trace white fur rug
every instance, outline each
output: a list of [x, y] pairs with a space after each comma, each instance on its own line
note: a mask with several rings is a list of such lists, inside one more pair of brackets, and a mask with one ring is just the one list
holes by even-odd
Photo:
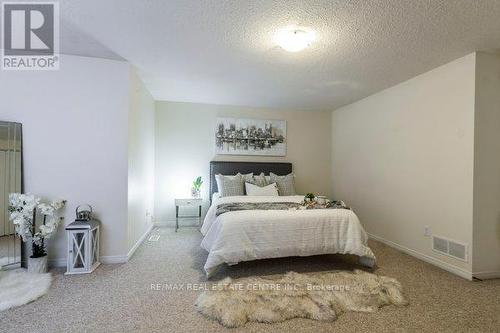
[[401, 284], [395, 279], [358, 270], [352, 272], [345, 272], [301, 274], [290, 272], [276, 279], [254, 277], [235, 280], [227, 278], [215, 284], [199, 296], [196, 305], [199, 311], [206, 316], [217, 320], [226, 327], [239, 327], [250, 321], [270, 323], [282, 321], [293, 318], [308, 318], [317, 320], [334, 321], [338, 315], [345, 311], [374, 312], [381, 306], [392, 304], [399, 306], [406, 305], [408, 301], [403, 297]]
[[24, 269], [17, 269], [15, 270], [0, 271], [0, 311], [26, 304], [37, 299], [47, 293], [51, 284], [52, 278], [50, 273], [42, 274], [37, 274], [29, 273]]

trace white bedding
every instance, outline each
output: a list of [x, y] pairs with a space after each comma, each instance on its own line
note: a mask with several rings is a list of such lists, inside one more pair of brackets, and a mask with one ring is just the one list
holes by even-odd
[[204, 268], [208, 276], [215, 272], [219, 265], [225, 263], [231, 264], [258, 259], [294, 256], [308, 256], [322, 254], [354, 254], [374, 263], [376, 257], [367, 245], [367, 235], [354, 212], [346, 209], [277, 210], [257, 210], [235, 211], [222, 214], [216, 217], [216, 209], [219, 204], [235, 202], [303, 202], [303, 196], [284, 196], [274, 197], [260, 196], [256, 197], [248, 196], [238, 196], [218, 198], [214, 195], [214, 200], [204, 220], [201, 231], [204, 236], [201, 245], [209, 254]]

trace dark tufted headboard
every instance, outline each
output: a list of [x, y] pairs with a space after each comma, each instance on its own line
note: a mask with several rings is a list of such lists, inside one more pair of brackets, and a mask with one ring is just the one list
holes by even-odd
[[215, 178], [215, 174], [230, 175], [236, 175], [238, 172], [242, 174], [252, 173], [257, 174], [263, 173], [268, 176], [270, 172], [279, 175], [286, 175], [292, 172], [292, 164], [284, 162], [246, 162], [214, 161], [210, 161], [210, 202], [214, 193], [217, 192], [217, 184]]

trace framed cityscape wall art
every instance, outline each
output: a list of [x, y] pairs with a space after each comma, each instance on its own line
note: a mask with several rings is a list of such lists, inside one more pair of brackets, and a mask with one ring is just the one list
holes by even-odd
[[286, 156], [286, 120], [280, 120], [241, 119], [238, 118], [217, 118], [215, 132], [215, 154], [246, 155]]

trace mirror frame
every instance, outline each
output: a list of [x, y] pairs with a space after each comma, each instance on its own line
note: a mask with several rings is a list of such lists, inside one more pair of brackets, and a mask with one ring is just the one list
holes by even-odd
[[[20, 181], [21, 183], [20, 192], [25, 193], [24, 167], [24, 144], [23, 131], [23, 127], [22, 123], [14, 121], [5, 121], [1, 120], [0, 123], [14, 124], [19, 126], [20, 147], [21, 159], [20, 163], [21, 177]], [[19, 267], [19, 265], [22, 267], [27, 267], [27, 258], [26, 254], [27, 252], [25, 248], [25, 243], [20, 240], [20, 262], [15, 262], [2, 267], [3, 269], [7, 269]], [[14, 237], [19, 237], [16, 233]]]

